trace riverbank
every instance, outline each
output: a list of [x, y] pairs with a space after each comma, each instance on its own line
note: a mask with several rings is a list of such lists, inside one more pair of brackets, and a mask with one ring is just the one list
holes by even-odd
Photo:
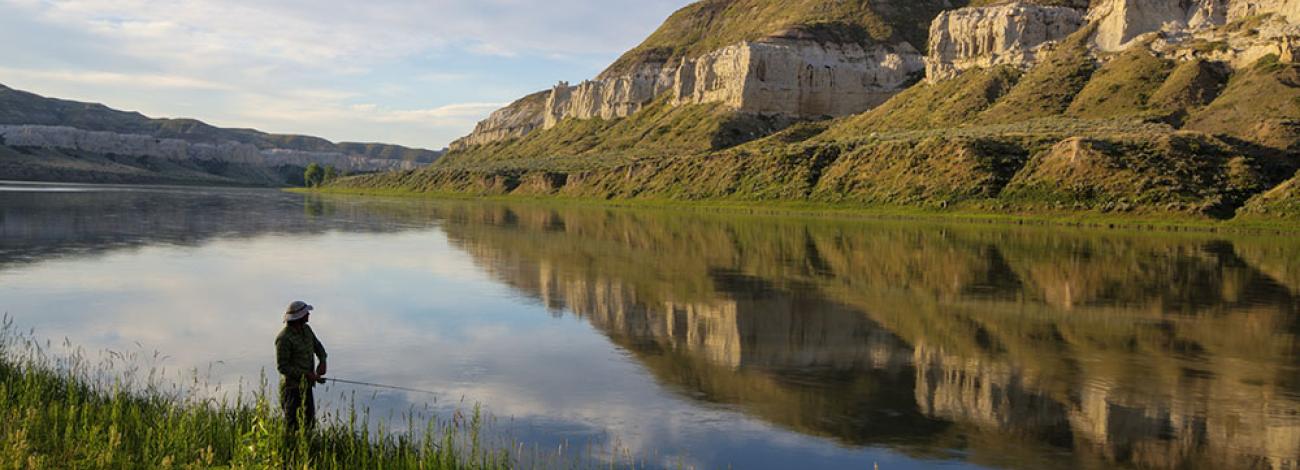
[[[92, 364], [81, 356], [50, 358], [48, 345], [14, 333], [13, 324], [6, 319], [0, 335], [0, 468], [300, 468], [341, 469], [362, 468], [483, 469], [510, 468], [515, 464], [508, 451], [480, 447], [481, 418], [477, 410], [466, 416], [456, 415], [450, 420], [407, 418], [407, 428], [397, 434], [380, 424], [375, 434], [367, 427], [366, 405], [354, 402], [351, 409], [342, 411], [347, 421], [324, 419], [316, 431], [288, 442], [284, 438], [284, 422], [265, 381], [249, 400], [236, 393], [234, 402], [201, 398], [194, 388], [158, 385], [154, 369], [143, 384], [134, 372], [116, 373], [104, 362]], [[119, 361], [126, 361], [123, 355], [111, 355]]]
[[900, 220], [1006, 225], [1029, 225], [1145, 231], [1178, 232], [1289, 234], [1300, 233], [1300, 220], [1256, 217], [1221, 220], [1178, 213], [1168, 214], [1136, 213], [1103, 213], [1092, 211], [1047, 211], [1031, 212], [1011, 210], [999, 212], [982, 207], [980, 201], [964, 203], [941, 209], [903, 206], [871, 206], [802, 201], [692, 200], [642, 198], [634, 199], [605, 199], [557, 195], [546, 196], [513, 194], [480, 194], [449, 192], [425, 192], [396, 189], [326, 187], [317, 189], [295, 188], [286, 191], [302, 194], [343, 195], [393, 198], [494, 201], [536, 205], [589, 206], [708, 212], [755, 215], [771, 215], [826, 218]]

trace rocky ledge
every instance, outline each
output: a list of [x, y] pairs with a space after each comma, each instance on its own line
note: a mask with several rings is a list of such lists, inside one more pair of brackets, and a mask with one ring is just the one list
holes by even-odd
[[674, 106], [719, 102], [739, 112], [805, 118], [845, 116], [873, 108], [915, 82], [925, 70], [924, 56], [907, 42], [884, 44], [824, 40], [800, 28], [789, 28], [759, 39], [730, 45], [698, 57], [662, 62], [645, 62], [635, 65], [629, 73], [611, 73], [574, 85], [562, 81], [552, 89], [523, 98], [498, 111], [477, 126], [474, 132], [450, 145], [452, 150], [524, 136], [537, 129], [550, 129], [565, 119], [610, 119], [627, 117], [667, 94]]
[[179, 139], [162, 139], [146, 135], [84, 130], [63, 126], [23, 125], [0, 125], [0, 142], [7, 146], [78, 151], [126, 156], [149, 157], [177, 161], [216, 161], [271, 168], [288, 165], [304, 167], [311, 163], [330, 165], [349, 172], [363, 172], [414, 169], [418, 163], [391, 159], [379, 159], [341, 153], [282, 149], [259, 149], [254, 145], [230, 141], [218, 144], [195, 143]]

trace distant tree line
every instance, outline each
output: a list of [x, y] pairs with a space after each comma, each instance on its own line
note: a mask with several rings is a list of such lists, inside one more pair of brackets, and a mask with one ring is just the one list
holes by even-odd
[[332, 165], [325, 165], [323, 166], [313, 162], [308, 165], [304, 172], [304, 184], [308, 187], [318, 187], [333, 180], [345, 175]]

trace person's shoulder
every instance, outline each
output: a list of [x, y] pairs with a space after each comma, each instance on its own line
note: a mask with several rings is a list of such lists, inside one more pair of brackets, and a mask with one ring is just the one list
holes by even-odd
[[276, 341], [278, 342], [287, 337], [290, 333], [288, 326], [286, 326], [280, 330], [276, 337]]

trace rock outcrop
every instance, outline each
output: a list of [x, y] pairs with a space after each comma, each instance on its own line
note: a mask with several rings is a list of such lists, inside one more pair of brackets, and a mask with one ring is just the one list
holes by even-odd
[[673, 105], [721, 103], [741, 112], [799, 117], [840, 116], [860, 112], [878, 105], [905, 87], [922, 68], [920, 53], [908, 45], [866, 47], [853, 43], [824, 43], [816, 41], [798, 31], [789, 31], [756, 41], [735, 44], [695, 59], [685, 59], [673, 64], [643, 63], [634, 73], [583, 82], [574, 87], [562, 82], [552, 90], [546, 102], [543, 128], [551, 128], [564, 119], [615, 118], [629, 116], [665, 93], [671, 93]]
[[487, 119], [478, 123], [472, 133], [451, 143], [448, 149], [453, 150], [463, 149], [470, 146], [521, 137], [542, 126], [543, 122], [543, 108], [549, 96], [549, 92], [538, 92], [517, 100], [509, 105], [492, 113]]
[[[1278, 22], [1294, 24], [1300, 20], [1300, 0], [1105, 0], [1091, 9], [1087, 18], [1099, 24], [1095, 44], [1101, 51], [1115, 51], [1127, 48], [1144, 35], [1159, 32], [1167, 36], [1189, 35], [1227, 24], [1248, 22], [1253, 19], [1264, 20], [1263, 16], [1272, 15]], [[1278, 36], [1294, 35], [1295, 31], [1280, 34], [1263, 30], [1265, 39], [1274, 39]], [[1244, 31], [1249, 35], [1258, 34], [1262, 31]]]
[[1284, 18], [1290, 22], [1300, 22], [1300, 0], [1235, 0], [1229, 2], [1228, 11], [1228, 21], [1234, 21], [1264, 14], [1273, 14]]
[[1096, 26], [1089, 45], [1104, 60], [1107, 53], [1123, 51], [1141, 45], [1166, 58], [1181, 60], [1198, 59], [1221, 63], [1237, 68], [1251, 64], [1270, 53], [1293, 59], [1290, 46], [1300, 34], [1300, 0], [1100, 0], [1083, 15], [1078, 8], [1045, 6], [1019, 1], [990, 6], [957, 9], [941, 13], [932, 24], [927, 61], [927, 78], [929, 82], [951, 79], [965, 70], [1010, 65], [1025, 69], [1037, 64], [1042, 52], [1088, 23]]
[[574, 85], [562, 81], [552, 89], [531, 95], [493, 113], [488, 119], [480, 122], [472, 133], [451, 145], [455, 149], [519, 137], [538, 129], [550, 129], [566, 119], [611, 119], [629, 116], [658, 99], [669, 99], [674, 106], [719, 102], [738, 112], [802, 118], [849, 115], [875, 107], [912, 83], [925, 67], [922, 54], [906, 42], [889, 44], [825, 41], [795, 27], [754, 41], [743, 41], [697, 57], [670, 61], [641, 63], [622, 73], [611, 73]]
[[927, 79], [931, 82], [953, 78], [962, 71], [973, 68], [987, 68], [1000, 65], [1011, 65], [1024, 69], [1036, 64], [1039, 53], [1082, 27], [1084, 20], [1083, 14], [1077, 9], [1066, 7], [1043, 6], [1022, 2], [1013, 2], [994, 6], [958, 9], [940, 14], [932, 24], [927, 59]]
[[1099, 23], [1095, 39], [1096, 46], [1102, 51], [1115, 51], [1124, 49], [1134, 40], [1145, 34], [1163, 30], [1196, 29], [1221, 25], [1226, 22], [1228, 8], [1226, 0], [1104, 0], [1090, 10], [1088, 19]]
[[412, 169], [420, 164], [414, 162], [390, 159], [378, 159], [335, 152], [318, 152], [284, 149], [259, 149], [251, 144], [229, 141], [218, 144], [194, 143], [179, 139], [161, 139], [147, 135], [82, 130], [70, 127], [33, 125], [16, 126], [0, 125], [0, 138], [7, 146], [72, 150], [126, 156], [148, 157], [180, 161], [191, 160], [235, 163], [266, 167], [275, 167], [284, 165], [305, 166], [311, 163], [330, 165], [349, 172]]

